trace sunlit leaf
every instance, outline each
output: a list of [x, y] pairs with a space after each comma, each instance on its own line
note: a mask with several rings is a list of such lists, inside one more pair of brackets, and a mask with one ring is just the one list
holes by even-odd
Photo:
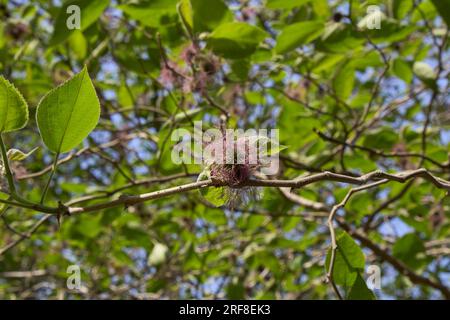
[[40, 102], [37, 109], [37, 121], [42, 138], [46, 146], [52, 151], [56, 153], [62, 153], [70, 150], [82, 142], [96, 126], [98, 122], [100, 114], [100, 105], [93, 85], [86, 68], [83, 68], [83, 70], [65, 83], [48, 93]]
[[302, 5], [312, 1], [313, 0], [267, 0], [267, 7], [271, 9], [290, 9], [301, 6]]
[[244, 58], [254, 53], [257, 47], [267, 36], [266, 32], [257, 27], [241, 22], [230, 23], [222, 24], [211, 33], [207, 40], [208, 46], [216, 53], [226, 58], [235, 59], [239, 59]]
[[153, 249], [150, 254], [147, 262], [149, 266], [157, 266], [165, 262], [167, 257], [168, 251], [169, 250], [167, 246], [161, 243], [156, 243], [153, 248]]
[[347, 63], [339, 69], [333, 81], [333, 86], [336, 93], [340, 98], [344, 100], [348, 98], [351, 94], [353, 90], [355, 79], [355, 68], [351, 63]]
[[37, 147], [28, 152], [29, 153], [25, 153], [20, 150], [16, 149], [12, 149], [8, 150], [7, 155], [9, 160], [12, 161], [21, 161], [27, 158], [36, 151], [39, 147]]
[[301, 22], [294, 24], [285, 27], [277, 38], [277, 43], [275, 47], [275, 51], [280, 54], [285, 53], [298, 47], [304, 44], [306, 44], [312, 41], [321, 35], [324, 29], [324, 25], [323, 22], [317, 21], [308, 21], [306, 22]]
[[400, 78], [404, 81], [409, 84], [412, 80], [413, 76], [411, 65], [407, 62], [399, 58], [398, 58], [394, 60], [393, 65], [393, 72]]
[[27, 124], [28, 120], [28, 106], [26, 102], [19, 91], [7, 80], [2, 76], [0, 76], [0, 133], [13, 131], [18, 130], [22, 128]]
[[413, 67], [413, 71], [416, 76], [420, 79], [428, 86], [431, 88], [435, 89], [436, 87], [436, 74], [431, 66], [424, 62], [418, 61], [414, 63]]

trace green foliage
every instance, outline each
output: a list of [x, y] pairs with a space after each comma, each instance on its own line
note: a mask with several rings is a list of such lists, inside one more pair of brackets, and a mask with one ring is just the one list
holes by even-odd
[[26, 102], [18, 90], [7, 80], [4, 77], [0, 76], [0, 133], [9, 132], [18, 130], [22, 128], [27, 124], [28, 120], [28, 107]]
[[[338, 248], [336, 254], [333, 273], [333, 278], [336, 284], [342, 285], [346, 288], [350, 288], [354, 284], [356, 279], [359, 274], [364, 272], [365, 260], [364, 254], [360, 248], [352, 238], [346, 232], [342, 232], [337, 238], [336, 240]], [[327, 269], [329, 268], [331, 256], [331, 251], [329, 251], [327, 256], [326, 263]]]
[[376, 300], [375, 296], [372, 291], [368, 288], [363, 278], [358, 274], [355, 281], [348, 294], [347, 299], [352, 300]]
[[312, 41], [321, 35], [324, 29], [324, 23], [320, 21], [308, 21], [306, 22], [301, 22], [290, 25], [284, 28], [277, 38], [277, 43], [275, 47], [275, 51], [280, 54], [288, 52], [304, 44], [306, 44]]
[[436, 85], [435, 81], [436, 79], [436, 75], [433, 69], [428, 64], [424, 62], [418, 61], [419, 62], [415, 62], [413, 66], [413, 70], [414, 74], [428, 86], [431, 88], [435, 89]]
[[354, 66], [350, 63], [346, 63], [339, 69], [333, 81], [333, 86], [336, 93], [341, 99], [345, 100], [350, 97], [354, 86], [354, 82], [355, 70]]
[[404, 18], [407, 13], [413, 8], [414, 2], [413, 0], [392, 0], [391, 2], [392, 6], [392, 10], [395, 18], [400, 20]]
[[217, 27], [221, 24], [232, 21], [232, 13], [224, 3], [222, 0], [190, 0], [181, 2], [190, 2], [192, 10], [191, 13], [192, 28], [194, 32], [198, 33], [199, 32], [210, 31]]
[[393, 247], [393, 255], [410, 267], [414, 269], [418, 269], [425, 263], [424, 259], [425, 247], [422, 240], [414, 233], [409, 233], [398, 239], [395, 243]]
[[[346, 298], [350, 300], [374, 300], [375, 298], [373, 293], [367, 286], [363, 278], [365, 263], [365, 257], [363, 252], [358, 245], [346, 232], [342, 232], [336, 239], [337, 244], [337, 248], [332, 276], [335, 283], [342, 286], [348, 292]], [[326, 257], [326, 266], [329, 271], [331, 260], [331, 248]]]
[[450, 26], [450, 13], [448, 9], [449, 9], [450, 5], [450, 1], [448, 0], [431, 0], [432, 2], [447, 25], [448, 26]]
[[191, 1], [189, 0], [181, 0], [177, 5], [177, 10], [180, 18], [184, 26], [190, 35], [192, 35], [193, 29], [193, 25], [194, 23], [192, 14], [193, 14]]
[[393, 65], [393, 71], [395, 75], [402, 79], [404, 82], [409, 84], [412, 81], [413, 77], [413, 72], [412, 72], [410, 64], [400, 58], [398, 58], [394, 60]]
[[311, 0], [267, 0], [267, 7], [271, 9], [292, 9], [296, 7], [298, 7], [309, 2], [311, 2]]
[[36, 118], [43, 141], [50, 150], [56, 153], [63, 153], [68, 151], [75, 147], [82, 142], [97, 125], [100, 114], [100, 105], [93, 85], [91, 81], [86, 66], [82, 71], [66, 82], [50, 92], [40, 101], [37, 110]]
[[[177, 145], [171, 138], [174, 130], [185, 129], [179, 138], [187, 140], [195, 121], [203, 120], [203, 129], [279, 129], [280, 141], [271, 154], [280, 153], [280, 172], [267, 177], [273, 183], [328, 171], [347, 176], [360, 176], [376, 170], [397, 174], [424, 167], [441, 181], [417, 177], [406, 182], [392, 181], [353, 193], [334, 219], [338, 245], [332, 278], [344, 299], [397, 299], [426, 299], [447, 298], [449, 268], [446, 245], [450, 235], [450, 195], [435, 183], [448, 180], [449, 140], [448, 92], [449, 0], [380, 0], [372, 1], [282, 0], [244, 1], [218, 0], [43, 1], [0, 1], [0, 131], [8, 164], [0, 161], [0, 299], [172, 299], [337, 299], [332, 285], [323, 281], [330, 266], [330, 233], [326, 223], [332, 207], [342, 201], [352, 187], [368, 186], [346, 183], [327, 179], [296, 188], [259, 187], [251, 188], [208, 187], [177, 193], [177, 187], [210, 177], [204, 165], [175, 163], [171, 156]], [[68, 265], [80, 265], [83, 290], [67, 290]], [[68, 6], [77, 4], [81, 10], [81, 30], [67, 29]], [[382, 288], [372, 291], [367, 287], [369, 265], [380, 267]], [[368, 13], [368, 5], [378, 5], [382, 12], [381, 29], [370, 29], [367, 24], [376, 15]], [[22, 278], [10, 277], [18, 272], [45, 271], [44, 275]], [[167, 191], [171, 194], [137, 204], [133, 200]], [[90, 212], [67, 214], [65, 205], [75, 210], [93, 208]], [[56, 159], [53, 153], [69, 153]], [[250, 179], [266, 177], [253, 174]]]
[[[78, 6], [80, 10], [80, 22], [81, 30], [85, 30], [99, 19], [100, 16], [110, 3], [110, 0], [70, 0], [65, 2], [58, 12], [54, 26], [54, 30], [50, 41], [50, 45], [57, 45], [63, 42], [70, 37], [72, 38], [75, 34], [79, 34], [76, 29], [68, 29], [66, 26], [68, 17], [74, 12], [68, 11], [69, 6]], [[79, 46], [76, 50], [80, 50]]]
[[132, 2], [118, 6], [118, 8], [128, 15], [131, 18], [138, 21], [143, 24], [150, 27], [159, 27], [165, 24], [168, 18], [176, 13], [176, 8], [177, 0], [154, 0], [156, 1], [144, 0], [146, 1]]
[[255, 52], [256, 49], [260, 42], [266, 38], [267, 34], [259, 28], [242, 22], [232, 22], [223, 24], [216, 28], [210, 35], [207, 40], [208, 46], [217, 54], [229, 59], [239, 59], [247, 57]]
[[227, 203], [228, 199], [225, 193], [225, 188], [223, 187], [214, 187], [216, 188], [211, 188], [203, 189], [200, 191], [202, 195], [208, 202], [217, 207], [223, 206], [223, 205]]

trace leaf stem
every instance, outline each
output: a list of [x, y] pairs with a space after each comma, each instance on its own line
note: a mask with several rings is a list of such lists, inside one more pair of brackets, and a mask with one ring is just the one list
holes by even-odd
[[54, 208], [43, 206], [25, 199], [18, 195], [15, 187], [13, 175], [10, 168], [9, 164], [9, 160], [7, 154], [6, 147], [4, 143], [2, 134], [0, 132], [0, 149], [7, 179], [9, 188], [10, 198], [16, 201], [4, 200], [0, 200], [0, 203], [15, 206], [26, 208], [39, 211], [51, 213], [55, 213], [59, 212], [59, 208]]
[[42, 195], [40, 202], [40, 204], [43, 204], [47, 193], [53, 177], [56, 171], [58, 163], [58, 161], [60, 153], [58, 152], [55, 157], [52, 165], [52, 169], [50, 175], [43, 192]]
[[10, 169], [9, 162], [5, 145], [4, 143], [2, 134], [0, 132], [0, 145], [3, 162], [4, 168], [5, 168], [5, 172], [7, 179], [10, 192], [12, 196], [16, 195], [16, 191], [13, 177], [12, 173]]

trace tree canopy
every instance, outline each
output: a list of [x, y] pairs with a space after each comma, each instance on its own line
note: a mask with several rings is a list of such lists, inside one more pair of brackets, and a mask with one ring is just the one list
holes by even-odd
[[[0, 0], [0, 299], [218, 299], [450, 299], [450, 109], [449, 0], [130, 0], [72, 0], [68, 1]], [[278, 140], [255, 137], [253, 143], [271, 145], [272, 157], [279, 159], [275, 172], [262, 172], [262, 163], [221, 165], [211, 156], [208, 163], [178, 163], [173, 156], [181, 140], [193, 135], [200, 120], [203, 129], [279, 130]], [[235, 146], [249, 156], [248, 145], [238, 139]]]

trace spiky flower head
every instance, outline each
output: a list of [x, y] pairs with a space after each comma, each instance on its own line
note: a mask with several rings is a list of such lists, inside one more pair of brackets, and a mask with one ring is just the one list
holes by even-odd
[[205, 165], [206, 175], [218, 186], [223, 188], [222, 198], [227, 199], [226, 203], [231, 206], [257, 198], [258, 194], [258, 190], [253, 187], [249, 187], [247, 183], [260, 169], [267, 165], [263, 160], [262, 154], [270, 140], [269, 138], [256, 134], [247, 134], [235, 136], [234, 134], [226, 134], [222, 132], [222, 137], [206, 144], [203, 156], [203, 162]]

